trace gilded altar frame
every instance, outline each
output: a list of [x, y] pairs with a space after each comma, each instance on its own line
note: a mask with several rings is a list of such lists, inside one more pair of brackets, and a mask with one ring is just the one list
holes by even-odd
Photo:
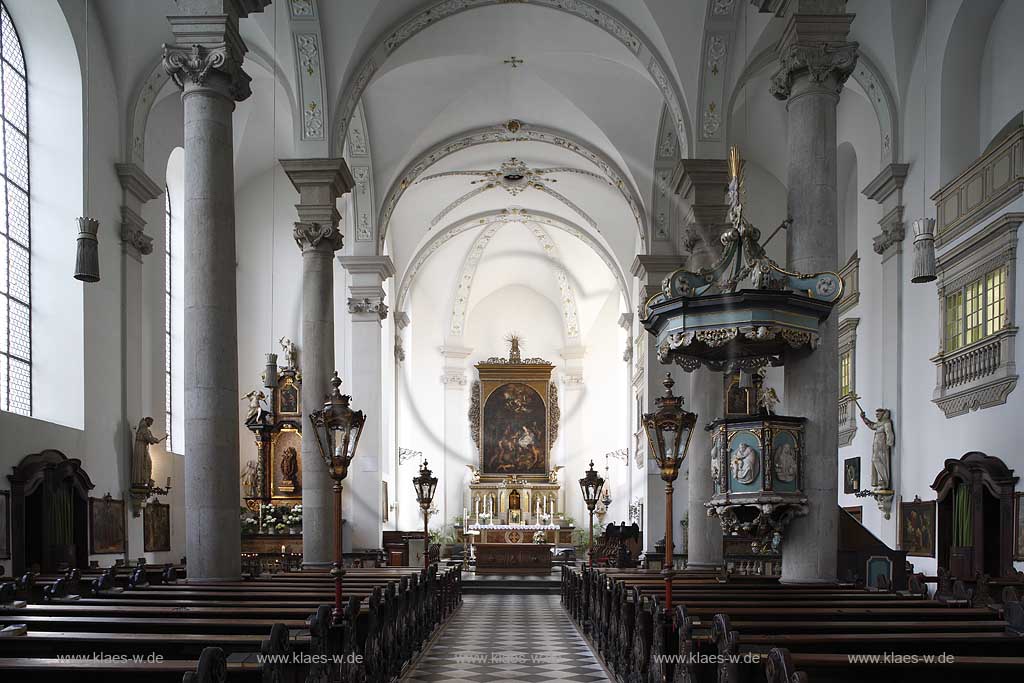
[[[551, 450], [557, 438], [560, 415], [557, 386], [550, 380], [554, 365], [542, 359], [527, 359], [519, 362], [498, 358], [493, 358], [475, 365], [480, 379], [474, 383], [471, 397], [470, 424], [472, 438], [477, 450], [481, 482], [498, 482], [513, 476], [529, 482], [548, 481], [551, 461]], [[486, 458], [493, 445], [485, 442], [487, 431], [487, 411], [488, 401], [496, 391], [510, 384], [524, 385], [536, 393], [543, 405], [544, 425], [542, 437], [544, 445], [544, 461], [542, 467], [534, 467], [528, 472], [512, 470], [499, 472], [487, 466]]]

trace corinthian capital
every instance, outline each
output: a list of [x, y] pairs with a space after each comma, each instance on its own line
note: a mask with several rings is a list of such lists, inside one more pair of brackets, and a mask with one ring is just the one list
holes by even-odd
[[341, 249], [343, 245], [343, 236], [336, 226], [329, 223], [305, 222], [295, 222], [293, 236], [298, 246], [303, 250], [321, 248], [329, 248], [332, 252]]
[[185, 89], [190, 86], [202, 87], [212, 85], [211, 76], [219, 75], [217, 80], [227, 85], [227, 93], [235, 101], [245, 100], [251, 95], [250, 84], [251, 79], [242, 68], [242, 57], [238, 50], [226, 42], [209, 45], [193, 44], [186, 46], [164, 44], [163, 65], [165, 70], [180, 88]]
[[796, 44], [789, 46], [780, 57], [781, 66], [771, 79], [770, 92], [776, 98], [784, 100], [790, 97], [794, 79], [806, 73], [812, 83], [840, 92], [848, 78], [853, 72], [857, 62], [858, 43], [850, 43], [834, 46], [822, 43], [811, 45]]

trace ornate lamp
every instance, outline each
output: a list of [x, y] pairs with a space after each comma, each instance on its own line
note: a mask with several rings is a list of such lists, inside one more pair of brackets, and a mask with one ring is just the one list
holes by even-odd
[[342, 595], [342, 581], [344, 574], [342, 551], [342, 481], [347, 477], [349, 465], [354, 457], [365, 422], [365, 414], [361, 411], [353, 411], [350, 406], [350, 396], [340, 394], [341, 379], [335, 371], [331, 380], [332, 389], [321, 410], [314, 411], [309, 415], [321, 456], [333, 481], [335, 526], [334, 533], [335, 559], [330, 573], [335, 580], [335, 603], [332, 615], [334, 623], [339, 623], [343, 614]]
[[420, 467], [419, 476], [412, 478], [418, 502], [423, 512], [424, 520], [424, 568], [427, 569], [429, 565], [429, 535], [428, 528], [430, 509], [436, 490], [438, 479], [432, 475], [425, 459]]
[[679, 474], [682, 463], [686, 456], [692, 434], [697, 418], [697, 414], [686, 411], [682, 408], [683, 398], [675, 396], [672, 391], [674, 381], [669, 373], [663, 382], [666, 389], [665, 396], [656, 399], [657, 411], [643, 415], [643, 423], [653, 454], [661, 473], [661, 477], [666, 483], [665, 557], [663, 574], [666, 582], [666, 607], [670, 612], [672, 608], [673, 525], [673, 484]]
[[594, 468], [594, 464], [591, 459], [589, 469], [585, 472], [585, 476], [579, 480], [580, 485], [583, 497], [589, 513], [589, 525], [588, 548], [589, 564], [593, 568], [593, 523], [594, 511], [600, 497], [602, 488], [604, 484], [604, 480]]

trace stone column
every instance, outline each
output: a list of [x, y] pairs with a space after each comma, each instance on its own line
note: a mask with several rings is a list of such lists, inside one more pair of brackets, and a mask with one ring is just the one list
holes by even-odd
[[168, 17], [176, 43], [164, 46], [163, 66], [183, 92], [185, 177], [184, 387], [186, 550], [189, 580], [236, 579], [240, 576], [240, 535], [238, 469], [238, 370], [235, 231], [232, 118], [235, 102], [248, 98], [250, 77], [241, 69], [246, 47], [239, 34], [239, 19], [268, 5], [270, 0], [183, 0], [177, 4], [183, 15]]
[[349, 518], [352, 551], [381, 549], [382, 520], [382, 460], [386, 442], [382, 419], [385, 409], [383, 398], [382, 322], [387, 318], [388, 308], [384, 301], [383, 282], [396, 274], [390, 256], [363, 256], [343, 256], [338, 259], [351, 277], [349, 289], [348, 310], [351, 315], [352, 400], [354, 406], [366, 413], [366, 422], [357, 454], [349, 475], [350, 482], [347, 489], [352, 512]]
[[[723, 379], [721, 374], [701, 368], [690, 374], [686, 408], [698, 414], [698, 427], [693, 433], [688, 454], [688, 482], [687, 568], [707, 570], [722, 564], [722, 533], [718, 517], [708, 517], [705, 504], [713, 494], [711, 471], [711, 435], [701, 427], [723, 414]], [[726, 199], [729, 177], [727, 160], [721, 159], [683, 159], [678, 162], [673, 179], [673, 185], [685, 208], [684, 229], [684, 246], [690, 253], [688, 268], [695, 269], [712, 265], [722, 255], [720, 237], [727, 225], [726, 217], [728, 210]]]
[[345, 161], [339, 158], [314, 158], [310, 159], [281, 159], [280, 163], [299, 194], [300, 202], [296, 205], [299, 221], [294, 224], [294, 238], [302, 253], [302, 330], [299, 364], [302, 372], [301, 401], [303, 410], [302, 453], [303, 559], [305, 566], [325, 567], [330, 565], [333, 554], [333, 482], [328, 475], [309, 416], [311, 412], [320, 408], [330, 390], [329, 380], [336, 369], [334, 349], [334, 282], [333, 263], [334, 253], [342, 247], [343, 236], [338, 227], [340, 215], [336, 207], [338, 198], [352, 189], [353, 180]]
[[[644, 550], [649, 556], [660, 557], [654, 550], [655, 545], [665, 536], [665, 486], [656, 463], [650, 456], [650, 449], [645, 435], [641, 434], [637, 447], [644, 452], [646, 483], [644, 487]], [[634, 392], [641, 397], [642, 412], [653, 412], [656, 408], [655, 399], [664, 394], [663, 380], [666, 372], [671, 372], [678, 383], [684, 374], [681, 369], [659, 364], [654, 338], [642, 331], [641, 358], [640, 363], [644, 377], [639, 383], [634, 383]], [[677, 255], [661, 255], [639, 254], [631, 266], [631, 274], [638, 279], [641, 315], [645, 309], [645, 302], [660, 290], [664, 277], [682, 265], [685, 258]], [[678, 521], [686, 508], [687, 492], [685, 486], [677, 486], [675, 490], [673, 508]], [[678, 537], [678, 529], [674, 529], [674, 536]]]
[[[781, 67], [772, 79], [771, 92], [776, 98], [788, 101], [788, 210], [793, 222], [787, 233], [788, 269], [801, 272], [837, 271], [836, 108], [843, 85], [856, 65], [858, 44], [846, 41], [853, 15], [845, 14], [845, 0], [796, 0], [796, 13], [790, 16], [778, 46]], [[785, 367], [785, 390], [788, 413], [806, 418], [803, 488], [809, 503], [809, 515], [791, 523], [783, 548], [782, 581], [800, 583], [836, 581], [838, 530], [838, 359], [837, 314], [821, 323], [818, 349], [802, 358], [789, 359]], [[800, 12], [830, 12], [826, 14], [805, 14]]]
[[[890, 163], [863, 190], [864, 195], [882, 206], [884, 216], [878, 221], [882, 231], [873, 238], [873, 249], [882, 259], [882, 309], [881, 324], [882, 340], [899, 339], [902, 327], [903, 307], [904, 260], [902, 246], [906, 232], [903, 216], [902, 191], [909, 168], [908, 164]], [[893, 420], [895, 441], [890, 467], [890, 490], [899, 491], [902, 423], [900, 409], [901, 405], [902, 345], [895, 343], [893, 350], [881, 355], [882, 373], [880, 407], [890, 409]], [[892, 515], [893, 497], [878, 500], [881, 516], [880, 539], [891, 547], [896, 547], [898, 539], [896, 515]]]

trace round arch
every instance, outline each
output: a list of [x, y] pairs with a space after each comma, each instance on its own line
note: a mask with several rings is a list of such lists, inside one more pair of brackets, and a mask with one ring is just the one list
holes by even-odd
[[383, 246], [392, 215], [405, 191], [429, 168], [450, 155], [474, 146], [503, 142], [538, 142], [560, 147], [578, 155], [599, 168], [609, 181], [622, 195], [633, 214], [642, 243], [646, 244], [647, 220], [644, 205], [636, 188], [620, 167], [602, 152], [588, 143], [566, 132], [516, 121], [510, 121], [500, 125], [471, 130], [438, 143], [412, 161], [397, 177], [390, 187], [383, 203], [377, 224], [379, 245]]
[[510, 208], [479, 213], [464, 218], [449, 225], [435, 234], [417, 250], [402, 278], [395, 301], [397, 311], [404, 311], [409, 293], [420, 271], [428, 260], [453, 238], [467, 231], [478, 228], [487, 229], [496, 224], [500, 226], [507, 223], [535, 224], [539, 226], [559, 229], [581, 240], [599, 256], [615, 277], [624, 305], [629, 308], [629, 290], [625, 276], [610, 251], [587, 231], [577, 224], [567, 219], [545, 212], [514, 207]]
[[[506, 4], [509, 0], [439, 0], [408, 15], [385, 33], [354, 62], [356, 66], [347, 77], [333, 109], [331, 148], [334, 156], [340, 156], [344, 147], [350, 121], [357, 105], [376, 72], [400, 46], [425, 29], [459, 13], [494, 5]], [[517, 0], [518, 4], [537, 6], [567, 13], [593, 24], [625, 45], [643, 66], [662, 94], [674, 120], [682, 155], [687, 155], [692, 137], [691, 128], [684, 96], [662, 57], [647, 38], [623, 16], [599, 0]]]

